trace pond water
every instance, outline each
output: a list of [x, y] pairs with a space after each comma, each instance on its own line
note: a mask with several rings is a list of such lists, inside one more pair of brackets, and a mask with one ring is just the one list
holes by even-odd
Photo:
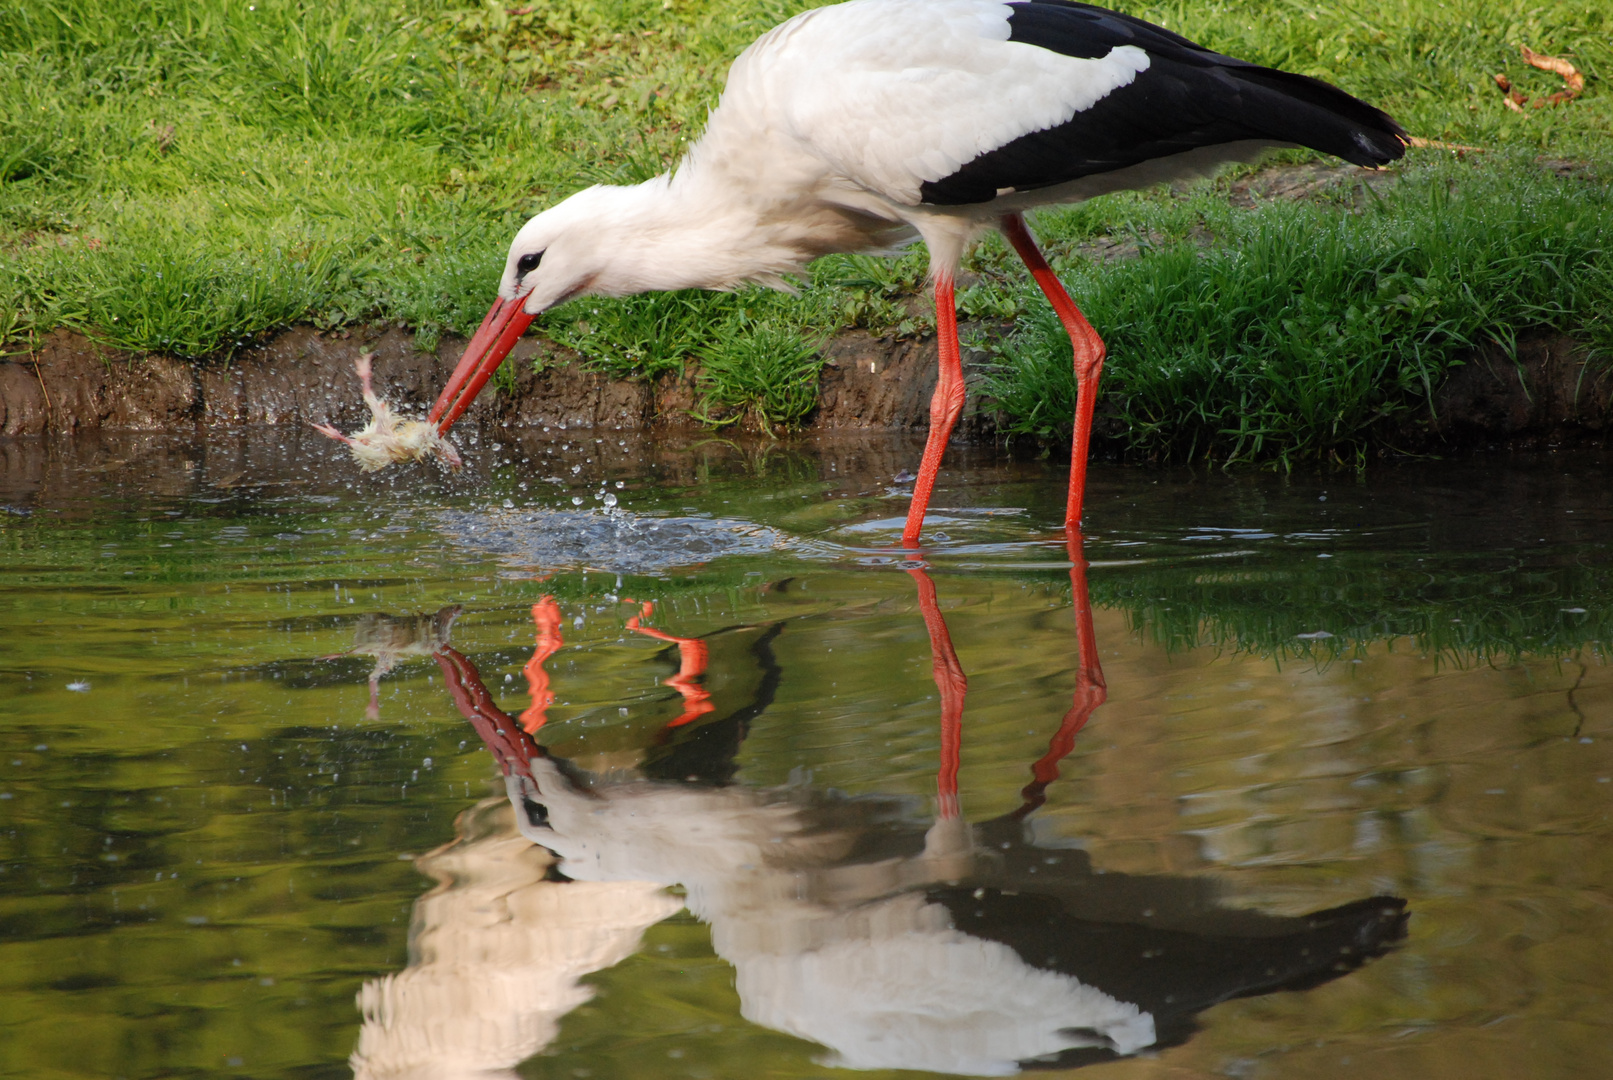
[[1002, 1074], [1080, 1069], [1083, 1077], [1604, 1076], [1613, 1037], [1613, 499], [1605, 459], [1580, 456], [1414, 464], [1344, 475], [1206, 474], [1095, 465], [1085, 547], [1070, 551], [1059, 534], [1061, 469], [976, 448], [950, 456], [923, 551], [898, 548], [914, 439], [642, 442], [611, 431], [538, 432], [470, 447], [468, 472], [359, 479], [330, 442], [291, 431], [246, 431], [207, 440], [146, 436], [0, 447], [0, 1076], [37, 1077], [799, 1077]]

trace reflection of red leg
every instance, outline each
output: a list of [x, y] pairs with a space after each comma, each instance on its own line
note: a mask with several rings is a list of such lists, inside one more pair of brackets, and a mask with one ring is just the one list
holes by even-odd
[[1071, 340], [1078, 393], [1073, 439], [1065, 528], [1068, 534], [1079, 533], [1083, 506], [1085, 477], [1097, 387], [1106, 352], [1102, 339], [1076, 306], [1040, 252], [1019, 214], [1010, 214], [1001, 219], [1002, 230], [1050, 302]]
[[667, 729], [685, 725], [714, 710], [709, 694], [701, 684], [708, 663], [708, 647], [705, 641], [695, 638], [681, 638], [641, 624], [653, 615], [654, 602], [645, 602], [641, 607], [640, 614], [629, 618], [626, 625], [634, 631], [656, 639], [676, 644], [679, 650], [680, 670], [666, 684], [676, 688], [685, 701], [684, 713], [668, 723]]
[[1060, 727], [1051, 739], [1047, 753], [1032, 766], [1033, 782], [1021, 790], [1024, 803], [1020, 813], [1027, 813], [1045, 803], [1045, 789], [1059, 777], [1058, 763], [1073, 749], [1075, 739], [1093, 713], [1108, 697], [1096, 644], [1083, 548], [1084, 539], [1079, 532], [1073, 531], [1067, 535], [1067, 548], [1072, 564], [1070, 572], [1079, 663], [1072, 707], [1065, 715]]
[[939, 609], [935, 585], [923, 568], [911, 567], [907, 571], [915, 580], [918, 596], [932, 651], [932, 671], [941, 699], [941, 749], [937, 783], [941, 819], [953, 819], [960, 815], [958, 787], [962, 732], [961, 723], [967, 689], [967, 680], [953, 646], [947, 625]]
[[903, 543], [911, 546], [917, 543], [941, 461], [951, 433], [965, 403], [965, 388], [961, 365], [961, 350], [957, 332], [954, 284], [950, 277], [937, 277], [935, 284], [935, 299], [939, 376], [931, 404], [929, 431], [903, 534]]
[[549, 675], [543, 664], [564, 645], [560, 630], [561, 612], [553, 597], [546, 595], [532, 606], [532, 616], [537, 629], [534, 653], [524, 668], [532, 703], [520, 716], [522, 728], [529, 734], [536, 733], [546, 722], [546, 709], [553, 703], [555, 695], [549, 688]]

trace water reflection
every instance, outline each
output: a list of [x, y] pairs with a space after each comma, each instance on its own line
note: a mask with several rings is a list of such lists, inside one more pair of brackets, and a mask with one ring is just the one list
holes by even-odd
[[[547, 751], [535, 738], [553, 698], [545, 663], [563, 646], [559, 605], [549, 596], [534, 604], [535, 650], [525, 669], [533, 704], [517, 719], [499, 708], [473, 663], [446, 641], [453, 614], [387, 622], [393, 653], [433, 656], [455, 704], [500, 765], [508, 804], [484, 803], [460, 820], [460, 839], [418, 861], [441, 884], [416, 905], [408, 969], [366, 983], [359, 997], [365, 1021], [351, 1062], [358, 1077], [504, 1075], [554, 1041], [562, 1018], [592, 996], [583, 979], [632, 955], [646, 930], [685, 907], [709, 926], [714, 951], [731, 965], [745, 1019], [828, 1047], [827, 1065], [987, 1076], [1093, 1063], [1183, 1042], [1201, 1010], [1231, 998], [1318, 985], [1358, 966], [1403, 938], [1406, 916], [1402, 899], [1378, 896], [1296, 918], [1223, 907], [1205, 877], [1102, 872], [1078, 848], [1037, 846], [1026, 826], [1084, 725], [1108, 696], [1093, 630], [1080, 538], [1070, 545], [1078, 675], [1073, 700], [1014, 811], [975, 825], [964, 819], [957, 784], [968, 684], [927, 569], [909, 565], [930, 643], [942, 732], [935, 813], [929, 822], [916, 819], [909, 799], [878, 795], [851, 798], [804, 782], [763, 789], [731, 782], [750, 723], [765, 713], [783, 676], [771, 646], [787, 623], [732, 627], [703, 638], [683, 638], [651, 626], [653, 604], [641, 604], [627, 627], [675, 646], [679, 672], [669, 680], [685, 707], [623, 766], [590, 768]], [[701, 685], [715, 645], [721, 662], [755, 668], [749, 699], [721, 709]]]
[[375, 663], [368, 677], [369, 695], [365, 718], [373, 721], [380, 719], [379, 682], [406, 658], [432, 656], [447, 644], [453, 623], [463, 610], [461, 605], [446, 606], [432, 615], [394, 616], [377, 613], [362, 615], [355, 626], [353, 647], [343, 652], [324, 659], [334, 659], [341, 656], [371, 656]]

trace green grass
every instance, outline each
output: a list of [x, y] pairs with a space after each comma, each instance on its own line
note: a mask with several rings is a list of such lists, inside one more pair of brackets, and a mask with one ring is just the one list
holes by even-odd
[[742, 317], [725, 322], [723, 335], [705, 352], [699, 378], [707, 406], [698, 418], [717, 427], [752, 418], [766, 431], [774, 425], [790, 426], [799, 423], [816, 405], [818, 379], [824, 361], [817, 347], [786, 323], [753, 320]]
[[[1613, 193], [1604, 183], [1558, 179], [1524, 159], [1411, 165], [1397, 186], [1356, 213], [1319, 203], [1282, 203], [1244, 213], [1207, 193], [1138, 222], [1175, 231], [1143, 258], [1108, 266], [1054, 259], [1091, 320], [1104, 330], [1112, 359], [1106, 367], [1104, 393], [1131, 449], [1153, 456], [1229, 460], [1354, 459], [1408, 417], [1433, 412], [1433, 393], [1464, 350], [1488, 339], [1508, 344], [1530, 328], [1549, 327], [1606, 347], [1613, 345]], [[989, 346], [998, 358], [982, 386], [1012, 417], [1010, 429], [1043, 436], [1066, 431], [1076, 396], [1068, 339], [1045, 306], [1028, 304], [1010, 337]], [[1043, 231], [1053, 237], [1083, 234], [1089, 211], [1046, 216]], [[1206, 248], [1184, 233], [1187, 226], [1215, 238]]]
[[[200, 358], [221, 354], [289, 322], [396, 321], [434, 338], [472, 330], [485, 311], [509, 237], [529, 214], [592, 182], [634, 182], [667, 168], [698, 131], [728, 62], [755, 34], [807, 5], [794, 0], [560, 0], [528, 5], [442, 0], [324, 5], [286, 0], [14, 0], [0, 8], [0, 342], [70, 326], [117, 347]], [[1249, 3], [1124, 3], [1118, 5], [1229, 53], [1327, 78], [1391, 111], [1416, 134], [1495, 150], [1454, 167], [1430, 163], [1444, 154], [1414, 151], [1409, 181], [1362, 213], [1341, 204], [1232, 211], [1210, 193], [1109, 197], [1038, 221], [1115, 357], [1105, 392], [1131, 426], [1133, 447], [1156, 456], [1286, 457], [1355, 455], [1383, 418], [1418, 408], [1463, 341], [1551, 324], [1606, 343], [1608, 202], [1601, 182], [1545, 180], [1532, 160], [1541, 154], [1608, 164], [1613, 126], [1613, 8], [1573, 2]], [[708, 416], [750, 410], [779, 423], [799, 415], [793, 348], [854, 324], [910, 335], [926, 328], [900, 301], [922, 286], [922, 255], [894, 262], [836, 257], [819, 262], [800, 297], [683, 295], [578, 303], [544, 320], [543, 331], [613, 374], [652, 376], [697, 359], [710, 366]], [[990, 387], [1022, 431], [1060, 433], [1059, 348], [1024, 277], [991, 245], [974, 262], [986, 277], [962, 296], [966, 312], [984, 320], [1029, 319], [1001, 349]], [[1503, 69], [1531, 96], [1550, 92], [1558, 81], [1518, 60], [1518, 44], [1571, 58], [1589, 79], [1583, 99], [1521, 116], [1504, 109], [1490, 77]], [[1130, 234], [1164, 238], [1135, 262], [1093, 267], [1068, 256], [1079, 239]], [[750, 324], [771, 328], [777, 350], [743, 347], [727, 338]], [[1217, 239], [1207, 250], [1181, 241], [1206, 231]]]

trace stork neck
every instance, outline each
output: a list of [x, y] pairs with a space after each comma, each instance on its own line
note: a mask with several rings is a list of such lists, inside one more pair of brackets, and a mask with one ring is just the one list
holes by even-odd
[[784, 276], [798, 272], [824, 248], [812, 242], [811, 223], [748, 190], [730, 177], [706, 176], [695, 162], [687, 162], [676, 175], [663, 175], [638, 185], [608, 189], [609, 213], [599, 217], [596, 249], [610, 252], [608, 266], [595, 285], [596, 291], [610, 295], [691, 288], [729, 290], [749, 283], [788, 287]]

